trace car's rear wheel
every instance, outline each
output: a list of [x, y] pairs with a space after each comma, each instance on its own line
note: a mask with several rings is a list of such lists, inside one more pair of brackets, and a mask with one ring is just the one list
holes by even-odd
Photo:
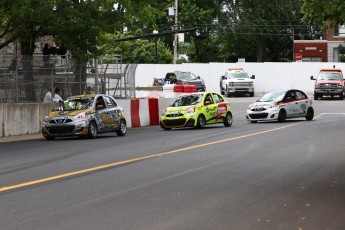
[[120, 121], [119, 128], [116, 132], [118, 136], [125, 136], [127, 131], [126, 121], [122, 119]]
[[310, 107], [309, 107], [307, 111], [306, 118], [305, 116], [306, 120], [308, 120], [309, 121], [313, 119], [314, 117], [314, 109]]
[[206, 122], [205, 118], [203, 114], [200, 114], [197, 119], [197, 126], [195, 127], [200, 128], [204, 128], [206, 124]]
[[92, 139], [96, 138], [97, 134], [97, 127], [95, 123], [95, 121], [94, 123], [93, 121], [89, 123], [88, 132], [87, 137], [91, 139]]
[[285, 110], [283, 109], [282, 108], [279, 112], [278, 119], [279, 122], [282, 122], [286, 120], [287, 115]]
[[231, 126], [233, 121], [231, 112], [227, 112], [226, 117], [224, 119], [224, 123], [223, 123], [225, 127], [230, 127]]

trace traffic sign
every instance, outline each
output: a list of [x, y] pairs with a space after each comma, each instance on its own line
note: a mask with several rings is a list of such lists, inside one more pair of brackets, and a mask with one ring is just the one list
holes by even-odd
[[302, 54], [300, 53], [296, 53], [295, 56], [295, 61], [297, 62], [301, 62], [302, 60]]

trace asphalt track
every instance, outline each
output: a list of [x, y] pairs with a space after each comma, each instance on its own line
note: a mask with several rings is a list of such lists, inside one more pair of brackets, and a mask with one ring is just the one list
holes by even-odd
[[32, 230], [45, 229], [128, 229], [132, 230], [141, 229], [256, 229], [260, 230], [275, 229], [345, 229], [345, 101], [331, 100], [314, 101], [316, 116], [315, 120], [295, 119], [282, 123], [270, 122], [250, 124], [244, 118], [245, 111], [250, 102], [257, 98], [229, 98], [234, 114], [234, 124], [229, 128], [219, 125], [207, 127], [203, 130], [193, 129], [180, 129], [164, 131], [157, 127], [130, 129], [125, 137], [118, 137], [114, 134], [103, 135], [93, 140], [73, 138], [65, 138], [54, 141], [45, 141], [42, 137], [0, 143], [0, 230], [15, 229]]

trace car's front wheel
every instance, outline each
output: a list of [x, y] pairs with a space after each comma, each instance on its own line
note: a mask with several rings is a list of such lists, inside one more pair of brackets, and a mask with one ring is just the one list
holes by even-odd
[[87, 137], [91, 139], [92, 139], [96, 138], [97, 134], [97, 127], [95, 123], [95, 121], [94, 123], [93, 121], [89, 123], [88, 132]]
[[160, 127], [164, 130], [171, 130], [171, 128], [168, 128], [163, 125], [161, 121], [160, 123]]
[[119, 128], [116, 132], [118, 136], [125, 136], [127, 131], [126, 121], [122, 119], [120, 121]]
[[200, 114], [197, 119], [197, 126], [195, 127], [200, 128], [204, 128], [206, 124], [206, 122], [205, 118], [203, 114]]
[[231, 112], [227, 112], [226, 117], [224, 119], [224, 123], [223, 123], [225, 127], [230, 127], [231, 126], [233, 121]]
[[312, 120], [314, 117], [314, 109], [310, 107], [309, 109], [308, 107], [307, 113], [305, 118], [307, 118], [305, 119], [309, 121]]
[[48, 136], [44, 137], [47, 139], [45, 140], [54, 140], [56, 138], [54, 137]]
[[282, 122], [286, 120], [287, 115], [285, 110], [283, 109], [282, 108], [279, 112], [278, 119], [279, 122]]
[[314, 100], [318, 100], [319, 98], [319, 94], [315, 93], [314, 94]]

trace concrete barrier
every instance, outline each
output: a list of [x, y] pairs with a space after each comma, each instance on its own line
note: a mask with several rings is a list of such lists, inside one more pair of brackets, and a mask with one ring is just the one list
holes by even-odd
[[[45, 116], [55, 108], [58, 105], [54, 103], [49, 104], [35, 103], [28, 104], [0, 104], [0, 137], [4, 137], [11, 136], [31, 134], [40, 133], [42, 122]], [[118, 99], [117, 102], [124, 110], [128, 128], [159, 125], [159, 118], [164, 110], [175, 101], [175, 98], [143, 98], [139, 99]]]

